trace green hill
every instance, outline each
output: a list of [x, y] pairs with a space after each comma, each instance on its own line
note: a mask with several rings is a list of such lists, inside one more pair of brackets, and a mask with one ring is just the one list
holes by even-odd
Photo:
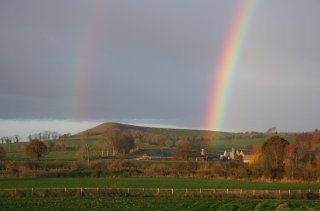
[[114, 123], [110, 122], [112, 123], [103, 123], [97, 126], [81, 132], [74, 135], [74, 137], [90, 136], [95, 135], [101, 135], [105, 133], [107, 133], [111, 130], [117, 129], [123, 132], [126, 131], [139, 131], [149, 133], [153, 133], [167, 135], [185, 136], [196, 135], [207, 134], [211, 135], [224, 134], [230, 134], [232, 133], [219, 132], [202, 130], [188, 129], [182, 129], [160, 128], [148, 127], [125, 124], [118, 123]]

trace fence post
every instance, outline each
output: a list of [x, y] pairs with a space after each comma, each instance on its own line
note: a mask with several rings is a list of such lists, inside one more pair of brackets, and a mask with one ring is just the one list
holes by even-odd
[[14, 195], [17, 195], [17, 188], [15, 188], [14, 191]]
[[160, 193], [160, 188], [157, 188], [157, 195], [161, 194]]
[[202, 193], [202, 189], [200, 187], [199, 192], [201, 196]]
[[255, 196], [255, 190], [252, 191], [253, 196]]
[[127, 189], [128, 195], [130, 192], [130, 188]]
[[229, 195], [229, 189], [226, 189], [227, 195]]
[[83, 194], [83, 187], [81, 187], [80, 191], [81, 189], [81, 197]]
[[279, 198], [281, 198], [281, 190], [279, 188]]
[[144, 195], [145, 189], [146, 188], [142, 188], [142, 191]]
[[289, 200], [291, 196], [291, 191], [290, 188], [288, 194], [289, 192]]
[[172, 195], [174, 195], [174, 189], [172, 187]]
[[185, 190], [185, 195], [187, 195], [188, 191], [187, 187]]
[[33, 192], [31, 194], [33, 197], [34, 193], [34, 188], [32, 187], [31, 191]]
[[65, 186], [64, 190], [66, 194], [67, 191], [67, 188]]

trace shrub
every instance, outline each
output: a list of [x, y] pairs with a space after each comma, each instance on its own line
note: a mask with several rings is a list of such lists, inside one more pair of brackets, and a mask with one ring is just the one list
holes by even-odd
[[198, 164], [195, 162], [191, 162], [192, 161], [188, 162], [179, 162], [175, 164], [172, 168], [174, 173], [179, 176], [190, 176], [195, 174], [198, 168]]
[[168, 166], [161, 164], [154, 164], [150, 166], [149, 166], [146, 171], [146, 174], [150, 176], [166, 176], [170, 175], [171, 172], [170, 171], [168, 168]]

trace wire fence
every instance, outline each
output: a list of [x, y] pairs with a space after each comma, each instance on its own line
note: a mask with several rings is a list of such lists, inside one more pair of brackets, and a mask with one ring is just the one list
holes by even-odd
[[320, 190], [258, 190], [236, 189], [195, 188], [123, 188], [95, 187], [82, 187], [74, 188], [66, 187], [62, 188], [0, 188], [0, 197], [31, 197], [35, 196], [46, 197], [46, 196], [53, 197], [78, 196], [82, 197], [89, 196], [148, 196], [181, 197], [201, 197], [224, 198], [250, 198], [273, 199], [307, 199], [320, 200]]

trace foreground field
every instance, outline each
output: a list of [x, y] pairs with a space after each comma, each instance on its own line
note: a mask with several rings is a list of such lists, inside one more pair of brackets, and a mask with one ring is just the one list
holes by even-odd
[[[103, 196], [99, 195], [94, 196], [87, 191], [82, 194], [71, 194], [69, 189], [66, 197], [62, 197], [64, 193], [54, 194], [35, 194], [31, 196], [29, 192], [27, 196], [16, 195], [12, 197], [5, 197], [0, 200], [0, 210], [289, 210], [320, 210], [320, 202], [318, 199], [314, 200], [296, 200], [274, 199], [257, 199], [241, 198], [243, 199], [203, 197], [198, 194], [197, 197], [190, 196], [166, 195], [147, 195], [143, 196], [139, 195], [123, 194], [107, 195]], [[0, 179], [0, 188], [28, 188], [32, 187], [37, 188], [64, 187], [68, 188], [91, 187], [119, 187], [133, 188], [137, 187], [154, 188], [220, 188], [260, 190], [291, 190], [296, 189], [307, 190], [309, 189], [318, 191], [320, 188], [320, 184], [282, 183], [273, 183], [244, 181], [203, 179], [191, 178], [5, 178]]]
[[100, 198], [55, 198], [46, 197], [44, 198], [13, 198], [5, 200], [0, 200], [0, 210], [224, 210], [286, 210], [318, 210], [320, 207], [320, 201], [288, 200], [270, 200], [248, 199], [219, 199], [197, 198], [178, 198], [156, 197], [122, 197]]
[[191, 178], [0, 178], [0, 188], [29, 188], [33, 187], [38, 188], [65, 187], [69, 188], [76, 187], [76, 188], [83, 187], [108, 187], [143, 188], [220, 188], [224, 189], [229, 188], [229, 189], [272, 190], [309, 190], [307, 189], [316, 190], [320, 190], [320, 183], [300, 183], [260, 182], [248, 181], [226, 180], [209, 179]]

